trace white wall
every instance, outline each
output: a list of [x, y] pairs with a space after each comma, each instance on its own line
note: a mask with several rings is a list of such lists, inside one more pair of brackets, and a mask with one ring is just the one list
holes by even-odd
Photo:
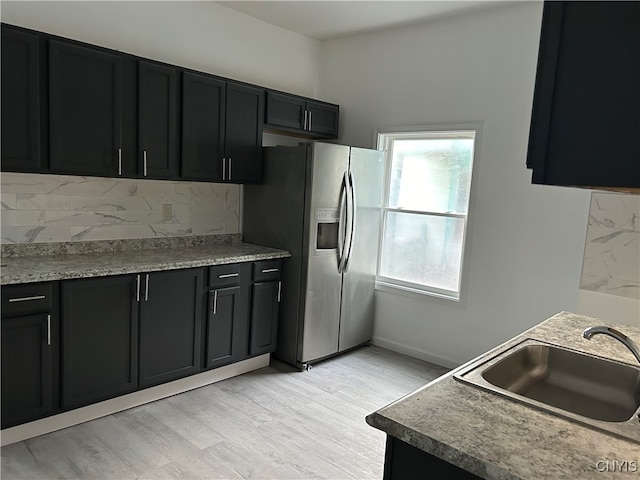
[[580, 189], [534, 186], [525, 162], [540, 29], [542, 4], [518, 2], [468, 14], [462, 14], [426, 23], [322, 43], [320, 62], [320, 94], [341, 104], [341, 142], [370, 147], [374, 145], [374, 130], [390, 126], [483, 122], [483, 135], [474, 175], [465, 265], [464, 296], [462, 303], [378, 291], [374, 343], [446, 365], [460, 364], [561, 310], [575, 310], [579, 284], [590, 193]]

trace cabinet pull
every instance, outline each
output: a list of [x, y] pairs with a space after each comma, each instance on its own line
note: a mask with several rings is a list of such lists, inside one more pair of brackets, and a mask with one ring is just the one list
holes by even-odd
[[223, 171], [222, 180], [225, 180], [226, 168], [226, 158], [223, 157]]
[[148, 301], [149, 289], [149, 274], [146, 274], [145, 292], [145, 301]]
[[140, 300], [140, 276], [138, 273], [137, 277], [136, 290], [136, 301], [139, 302]]
[[281, 281], [279, 281], [278, 284], [277, 301], [279, 304], [281, 300]]
[[271, 268], [267, 269], [262, 269], [261, 272], [264, 273], [270, 273], [277, 272], [280, 270], [277, 268]]
[[232, 180], [232, 159], [230, 156], [229, 161], [228, 179], [226, 180]]
[[37, 300], [42, 300], [46, 298], [46, 296], [44, 295], [35, 295], [37, 296], [24, 297], [12, 298], [8, 299], [8, 303], [19, 302]]
[[304, 115], [304, 125], [303, 130], [307, 131], [308, 114], [308, 112], [305, 108]]
[[218, 290], [214, 291], [214, 295], [213, 310], [213, 315], [216, 315], [217, 309], [217, 304]]
[[122, 176], [122, 149], [120, 148], [118, 148], [118, 175]]
[[147, 175], [147, 152], [145, 149], [143, 152], [143, 176], [146, 177]]
[[309, 126], [308, 130], [311, 131], [312, 131], [312, 113], [313, 112], [309, 111], [309, 121], [308, 128]]
[[51, 344], [51, 315], [47, 315], [47, 345], [50, 346]]
[[238, 277], [239, 275], [239, 273], [229, 273], [227, 274], [222, 274], [218, 276], [219, 279], [223, 279], [227, 278]]

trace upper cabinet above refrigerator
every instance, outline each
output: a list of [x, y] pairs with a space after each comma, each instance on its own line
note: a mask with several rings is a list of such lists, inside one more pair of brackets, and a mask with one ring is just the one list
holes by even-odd
[[527, 167], [533, 170], [532, 182], [538, 184], [591, 187], [640, 192], [640, 75], [640, 2], [593, 1], [585, 2], [568, 2], [554, 1], [544, 3], [539, 53], [527, 161]]
[[338, 138], [339, 105], [332, 104], [280, 92], [267, 91], [266, 100], [265, 128], [278, 132], [290, 133], [312, 138], [321, 138], [325, 139]]

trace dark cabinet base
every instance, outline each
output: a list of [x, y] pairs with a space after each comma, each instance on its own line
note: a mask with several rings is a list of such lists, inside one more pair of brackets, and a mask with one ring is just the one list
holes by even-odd
[[422, 480], [431, 478], [436, 479], [455, 479], [457, 480], [478, 479], [482, 478], [471, 473], [443, 460], [393, 437], [387, 436], [384, 471], [384, 480]]

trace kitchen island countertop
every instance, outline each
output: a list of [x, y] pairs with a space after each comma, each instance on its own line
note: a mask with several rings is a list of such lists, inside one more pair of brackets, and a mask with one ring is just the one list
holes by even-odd
[[191, 245], [169, 244], [144, 249], [144, 244], [138, 242], [129, 249], [120, 248], [99, 250], [79, 253], [53, 253], [42, 255], [3, 255], [0, 275], [1, 285], [105, 276], [190, 268], [233, 263], [246, 262], [289, 257], [290, 253], [286, 251], [242, 242], [224, 242], [218, 243], [214, 241]]
[[[410, 394], [368, 416], [367, 423], [404, 442], [483, 478], [492, 479], [566, 479], [640, 478], [640, 445], [635, 443], [502, 397], [456, 380], [453, 376], [463, 365]], [[596, 325], [608, 325], [604, 320], [561, 311], [549, 319], [497, 347], [479, 358], [489, 357], [493, 352], [508, 345], [514, 345], [527, 338], [533, 338], [588, 353], [636, 365], [637, 361], [625, 346], [610, 337], [599, 335], [590, 340], [583, 339], [581, 334], [584, 329]], [[616, 327], [640, 344], [640, 328], [629, 326]]]

